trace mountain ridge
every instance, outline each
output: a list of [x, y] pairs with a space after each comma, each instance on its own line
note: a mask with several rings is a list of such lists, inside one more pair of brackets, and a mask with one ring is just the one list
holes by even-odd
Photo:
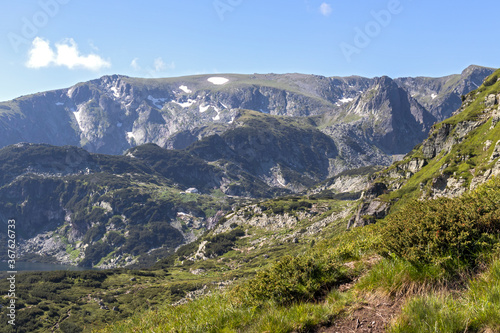
[[[357, 76], [343, 77], [330, 77], [302, 74], [232, 74], [200, 75], [174, 78], [146, 79], [115, 75], [110, 75], [62, 89], [24, 96], [0, 104], [0, 147], [21, 142], [48, 143], [55, 145], [70, 145], [83, 147], [92, 152], [120, 155], [129, 148], [145, 143], [155, 143], [162, 147], [171, 147], [173, 136], [183, 132], [195, 139], [200, 139], [200, 128], [219, 126], [222, 131], [225, 125], [231, 124], [238, 109], [247, 109], [270, 114], [314, 118], [321, 130], [334, 138], [350, 136], [350, 132], [356, 132], [354, 139], [362, 149], [363, 158], [372, 159], [369, 147], [374, 145], [385, 152], [386, 165], [391, 160], [391, 152], [405, 152], [425, 137], [417, 132], [408, 137], [408, 142], [399, 147], [399, 142], [393, 142], [391, 149], [365, 130], [391, 130], [391, 124], [375, 124], [370, 118], [372, 113], [385, 106], [389, 117], [401, 113], [399, 105], [389, 103], [386, 96], [379, 96], [376, 87], [382, 85], [380, 92], [395, 88], [394, 83], [401, 89], [401, 100], [410, 100], [414, 113], [417, 108], [428, 110], [438, 120], [450, 114], [458, 108], [456, 101], [481, 78], [486, 76], [492, 69], [471, 66], [460, 74], [441, 78], [388, 79], [384, 77], [370, 79]], [[357, 113], [350, 112], [352, 101], [360, 99], [373, 101], [358, 109]], [[418, 124], [420, 132], [426, 132], [433, 122], [432, 118]], [[434, 82], [435, 90], [427, 91], [421, 85]], [[407, 113], [402, 124], [415, 117]], [[336, 143], [341, 146], [349, 146], [343, 142]], [[193, 137], [191, 131], [198, 132]]]
[[497, 70], [485, 80], [481, 86], [464, 96], [461, 107], [453, 113], [451, 117], [433, 125], [428, 137], [405, 156], [402, 160], [379, 172], [373, 177], [371, 188], [373, 195], [365, 198], [365, 202], [356, 215], [351, 220], [349, 226], [358, 226], [374, 222], [376, 218], [383, 218], [389, 211], [389, 205], [394, 205], [395, 209], [411, 199], [429, 199], [441, 197], [455, 197], [475, 188], [500, 174], [500, 164], [498, 159], [500, 148], [500, 133], [497, 125], [500, 119], [500, 115], [498, 107], [500, 103], [499, 71]]

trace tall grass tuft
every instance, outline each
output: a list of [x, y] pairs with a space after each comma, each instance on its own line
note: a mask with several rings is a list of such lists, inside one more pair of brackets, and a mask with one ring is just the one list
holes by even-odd
[[466, 291], [460, 295], [442, 294], [435, 294], [413, 298], [403, 307], [402, 314], [390, 330], [394, 333], [460, 332], [500, 332], [500, 261], [493, 262], [489, 270], [481, 276], [470, 282]]
[[440, 290], [446, 287], [447, 284], [446, 271], [440, 267], [431, 265], [416, 267], [406, 260], [393, 256], [388, 258], [384, 258], [374, 266], [367, 274], [362, 277], [356, 285], [356, 290], [380, 294], [381, 296], [400, 297], [404, 297], [409, 295], [422, 294], [432, 291]]

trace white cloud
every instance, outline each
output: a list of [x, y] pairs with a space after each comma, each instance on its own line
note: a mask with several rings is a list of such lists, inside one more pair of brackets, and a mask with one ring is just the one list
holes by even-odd
[[164, 71], [168, 69], [175, 69], [175, 63], [173, 62], [169, 63], [171, 64], [166, 64], [162, 58], [160, 57], [159, 57], [154, 60], [154, 71], [156, 72], [160, 72]]
[[25, 65], [29, 68], [40, 68], [47, 67], [52, 65], [57, 66], [63, 66], [70, 69], [81, 68], [97, 71], [111, 66], [110, 62], [106, 61], [96, 54], [90, 54], [85, 56], [80, 54], [77, 45], [73, 39], [68, 39], [56, 44], [56, 52], [50, 47], [50, 42], [39, 37], [36, 37], [32, 43], [32, 47], [29, 52], [29, 59]]
[[323, 2], [320, 6], [320, 11], [322, 15], [327, 16], [331, 15], [332, 11], [332, 8], [330, 4]]
[[140, 65], [138, 56], [130, 62], [130, 67], [137, 72], [141, 72], [145, 75], [151, 77], [155, 77], [165, 71], [169, 69], [173, 70], [176, 67], [174, 62], [167, 63], [160, 57], [156, 58], [151, 65], [144, 67]]
[[138, 58], [134, 58], [131, 63], [130, 65], [133, 69], [137, 71], [141, 70], [141, 65], [140, 67], [138, 60], [140, 59]]
[[56, 57], [50, 46], [49, 42], [44, 40], [38, 37], [32, 41], [32, 47], [29, 52], [29, 59], [25, 66], [32, 68], [40, 68], [49, 66], [53, 62]]
[[167, 67], [167, 66], [161, 57], [154, 59], [154, 70], [157, 72], [164, 71]]

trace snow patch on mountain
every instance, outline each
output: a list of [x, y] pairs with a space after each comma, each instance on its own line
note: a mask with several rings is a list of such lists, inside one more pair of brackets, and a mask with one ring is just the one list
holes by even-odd
[[191, 99], [187, 99], [189, 100], [186, 102], [178, 102], [174, 100], [171, 101], [171, 102], [176, 104], [182, 107], [183, 108], [187, 108], [191, 106], [195, 103], [196, 103], [196, 101]]
[[74, 108], [70, 110], [73, 112], [73, 113], [75, 117], [79, 127], [82, 132], [84, 132], [83, 126], [83, 122], [82, 115], [83, 117], [82, 110], [83, 109], [80, 109], [77, 111], [76, 112]]
[[229, 79], [222, 77], [211, 77], [206, 80], [209, 82], [210, 82], [215, 85], [222, 85], [228, 82], [229, 80]]
[[110, 89], [113, 93], [114, 97], [118, 98], [120, 97], [120, 93], [117, 87], [112, 86], [111, 88], [110, 86]]
[[213, 106], [214, 110], [218, 113], [217, 114], [216, 116], [212, 118], [215, 122], [216, 121], [220, 120], [220, 112], [219, 108], [218, 108], [214, 106], [214, 108]]
[[68, 97], [71, 98], [72, 98], [73, 92], [75, 91], [75, 87], [70, 87], [72, 88], [68, 89], [67, 94]]
[[192, 93], [192, 92], [187, 86], [183, 85], [182, 85], [178, 88], [183, 91], [185, 91], [183, 92], [190, 94], [188, 93]]
[[202, 113], [207, 112], [210, 107], [210, 105], [205, 106], [201, 105], [199, 107], [199, 112]]
[[136, 141], [136, 138], [133, 132], [127, 132], [126, 134], [127, 138], [129, 141], [132, 140]]
[[343, 104], [348, 103], [354, 100], [353, 98], [343, 98], [338, 101]]

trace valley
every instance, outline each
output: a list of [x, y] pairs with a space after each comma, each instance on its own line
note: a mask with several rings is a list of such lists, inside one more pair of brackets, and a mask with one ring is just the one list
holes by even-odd
[[[473, 65], [460, 74], [439, 78], [396, 78], [326, 77], [297, 74], [236, 75], [232, 74], [161, 79], [140, 79], [111, 75], [66, 89], [25, 96], [0, 104], [0, 163], [0, 221], [16, 216], [20, 256], [27, 261], [58, 263], [99, 270], [18, 273], [18, 332], [223, 332], [293, 332], [330, 331], [337, 325], [375, 332], [430, 332], [427, 327], [439, 327], [439, 331], [499, 332], [498, 274], [500, 193], [498, 183], [500, 133], [498, 129], [500, 94], [499, 71]], [[377, 321], [370, 310], [378, 307], [387, 316]], [[5, 235], [0, 235], [1, 251], [7, 252]], [[1, 331], [13, 330], [7, 323], [0, 323]], [[8, 300], [3, 297], [1, 313], [5, 313]], [[5, 290], [8, 280], [2, 279], [0, 289]]]

